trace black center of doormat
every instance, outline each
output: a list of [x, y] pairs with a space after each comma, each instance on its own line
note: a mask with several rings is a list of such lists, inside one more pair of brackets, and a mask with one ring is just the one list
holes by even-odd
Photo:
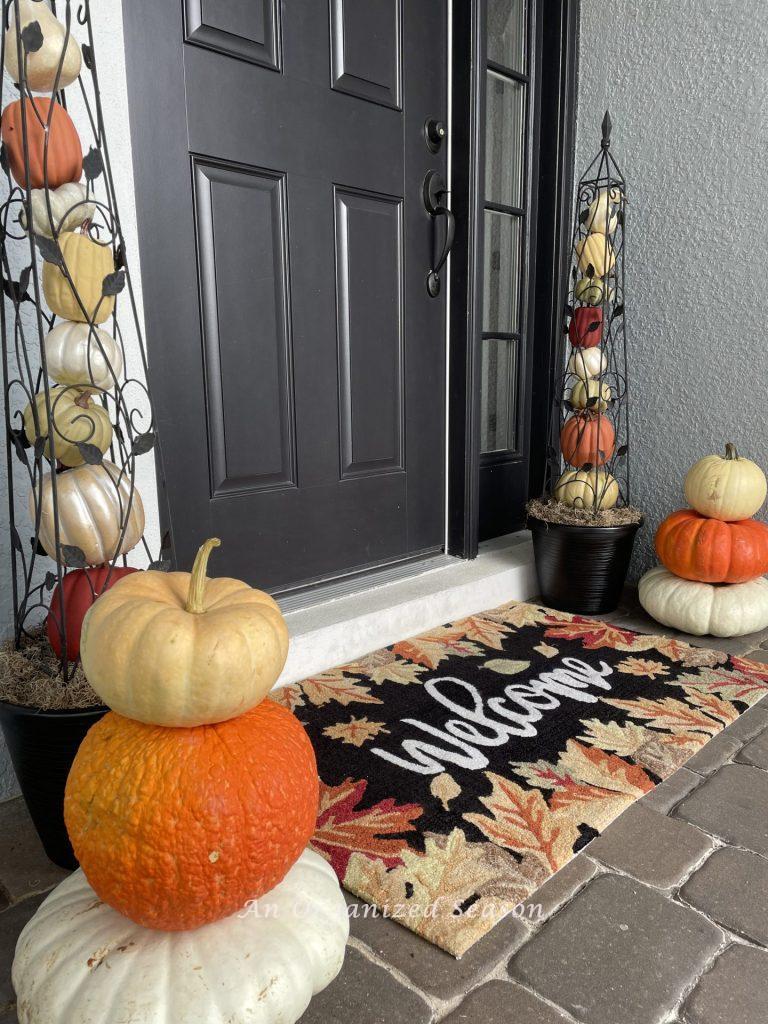
[[507, 914], [526, 912], [522, 902], [625, 809], [677, 769], [704, 744], [768, 692], [768, 667], [665, 637], [643, 635], [592, 620], [526, 604], [510, 604], [408, 639], [340, 668], [276, 691], [273, 697], [294, 710], [314, 744], [321, 783], [321, 802], [313, 847], [330, 861], [346, 889], [458, 957]]

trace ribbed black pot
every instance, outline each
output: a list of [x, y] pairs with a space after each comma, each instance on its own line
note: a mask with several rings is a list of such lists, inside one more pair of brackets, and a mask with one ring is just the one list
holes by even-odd
[[23, 796], [46, 853], [51, 861], [64, 868], [73, 869], [78, 866], [65, 828], [63, 812], [64, 792], [68, 773], [81, 742], [92, 725], [109, 710], [102, 706], [80, 710], [46, 711], [0, 701], [0, 724]]
[[643, 522], [618, 526], [585, 526], [553, 523], [529, 516], [528, 525], [532, 532], [537, 575], [543, 603], [555, 609], [582, 614], [599, 614], [613, 611], [618, 606], [627, 574], [636, 534]]

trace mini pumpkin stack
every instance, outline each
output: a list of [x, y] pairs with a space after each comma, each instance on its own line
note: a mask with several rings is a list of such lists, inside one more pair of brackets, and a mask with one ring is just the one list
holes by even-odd
[[[82, 664], [92, 687], [112, 710], [88, 732], [70, 772], [65, 795], [65, 820], [81, 869], [45, 902], [19, 939], [13, 975], [20, 1007], [30, 1008], [27, 1020], [82, 1024], [132, 1018], [148, 1024], [185, 1024], [203, 1020], [250, 1024], [292, 1024], [304, 1011], [312, 995], [330, 982], [342, 965], [348, 929], [345, 901], [333, 871], [317, 854], [305, 849], [316, 823], [319, 786], [314, 751], [302, 726], [290, 711], [265, 697], [283, 669], [288, 649], [288, 630], [274, 599], [236, 579], [206, 579], [207, 560], [219, 541], [211, 538], [200, 548], [191, 573], [147, 571], [124, 577], [95, 602], [84, 618], [81, 642]], [[91, 970], [115, 954], [122, 969], [113, 974]], [[269, 893], [269, 906], [263, 915], [246, 906]]]
[[655, 537], [656, 552], [663, 565], [649, 571], [640, 582], [639, 593], [641, 604], [658, 622], [695, 635], [738, 636], [768, 627], [768, 582], [763, 575], [768, 572], [768, 526], [752, 518], [764, 504], [768, 487], [764, 473], [753, 461], [739, 457], [734, 445], [727, 444], [725, 456], [710, 455], [698, 461], [686, 475], [684, 487], [686, 499], [692, 507], [674, 512], [661, 523]]

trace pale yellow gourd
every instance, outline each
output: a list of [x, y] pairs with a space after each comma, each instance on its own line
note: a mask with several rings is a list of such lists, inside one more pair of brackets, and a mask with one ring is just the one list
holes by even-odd
[[768, 488], [764, 471], [754, 461], [739, 457], [734, 444], [727, 444], [725, 456], [709, 455], [698, 461], [687, 473], [684, 484], [686, 500], [701, 515], [725, 521], [734, 521], [750, 518], [757, 513], [765, 501]]
[[94, 402], [91, 394], [68, 386], [58, 386], [50, 389], [49, 397], [53, 427], [51, 432], [47, 414], [45, 392], [39, 392], [33, 404], [29, 403], [24, 412], [24, 429], [28, 440], [33, 444], [37, 437], [46, 438], [45, 457], [57, 459], [66, 467], [82, 466], [85, 461], [77, 444], [83, 442], [95, 446], [102, 454], [108, 450], [112, 440], [112, 428], [108, 414], [101, 404]]
[[65, 232], [58, 237], [59, 246], [70, 277], [84, 308], [80, 305], [71, 286], [58, 266], [46, 261], [43, 268], [43, 288], [46, 301], [52, 312], [64, 319], [80, 322], [92, 321], [100, 325], [111, 316], [115, 305], [114, 296], [103, 296], [103, 283], [105, 278], [115, 271], [113, 252], [109, 246], [98, 244], [84, 234]]
[[[33, 233], [53, 238], [55, 232], [73, 231], [92, 219], [96, 208], [94, 203], [88, 200], [87, 187], [81, 183], [69, 182], [49, 191], [46, 199], [45, 189], [32, 189], [31, 195]], [[23, 205], [18, 216], [22, 229], [27, 230], [27, 216], [26, 209]]]
[[594, 468], [590, 470], [568, 470], [561, 475], [554, 489], [553, 495], [555, 499], [570, 507], [584, 509], [609, 509], [615, 506], [619, 497], [619, 486], [614, 477], [606, 471]]
[[595, 412], [599, 411], [603, 412], [607, 410], [612, 396], [611, 389], [607, 383], [591, 378], [586, 380], [580, 379], [571, 390], [570, 403], [576, 409], [589, 409]]
[[119, 714], [147, 723], [171, 727], [201, 726], [239, 716], [260, 702], [278, 679], [288, 654], [288, 630], [278, 606], [270, 596], [232, 578], [205, 579], [209, 553], [220, 542], [214, 538], [201, 546], [191, 573], [146, 571], [122, 578], [93, 605], [84, 619], [80, 648], [83, 667], [89, 682], [101, 699]]
[[577, 348], [573, 350], [567, 365], [567, 372], [583, 381], [598, 377], [607, 370], [607, 359], [600, 346], [591, 348]]
[[587, 218], [585, 224], [587, 231], [611, 235], [615, 232], [618, 222], [618, 213], [617, 208], [621, 202], [622, 193], [617, 187], [613, 187], [610, 192], [610, 201], [607, 189], [601, 189], [598, 195], [589, 206]]
[[[587, 305], [598, 306], [602, 305], [606, 291], [606, 283], [600, 277], [583, 277], [578, 280], [574, 288], [574, 296], [576, 300]], [[615, 295], [615, 288], [611, 285], [607, 291], [607, 301], [612, 302]]]
[[581, 239], [576, 243], [575, 247], [579, 268], [583, 274], [587, 274], [589, 267], [593, 267], [593, 274], [598, 278], [603, 278], [615, 268], [616, 259], [614, 249], [604, 233], [594, 232]]
[[[131, 488], [130, 478], [106, 459], [100, 466], [87, 464], [56, 474], [57, 506], [60, 544], [81, 548], [87, 565], [101, 565], [112, 560], [116, 555], [128, 553], [141, 539], [144, 529], [144, 508], [138, 488]], [[50, 557], [56, 558], [55, 527], [56, 522], [51, 475], [45, 474], [40, 491], [40, 543]], [[29, 516], [34, 521], [36, 512], [34, 491], [29, 496]], [[125, 532], [121, 542], [121, 529], [124, 524]]]
[[[19, 0], [20, 22], [22, 30], [33, 21], [39, 24], [43, 38], [43, 44], [37, 51], [29, 53], [26, 64], [26, 78], [28, 87], [32, 92], [51, 93], [56, 85], [56, 78], [63, 51], [64, 57], [57, 89], [63, 89], [71, 85], [80, 74], [82, 62], [81, 50], [71, 31], [65, 48], [66, 28], [55, 16], [45, 2], [26, 0]], [[14, 83], [19, 83], [18, 40], [14, 4], [10, 4], [9, 28], [7, 29], [5, 44], [5, 67]], [[72, 28], [75, 23], [75, 10], [73, 5]]]
[[44, 345], [48, 375], [57, 383], [76, 386], [82, 390], [94, 389], [101, 390], [110, 390], [120, 383], [123, 369], [122, 349], [106, 330], [83, 323], [61, 321], [46, 336]]

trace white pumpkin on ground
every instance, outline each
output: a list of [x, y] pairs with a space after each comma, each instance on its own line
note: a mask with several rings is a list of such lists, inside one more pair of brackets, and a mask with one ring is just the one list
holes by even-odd
[[[145, 520], [142, 500], [137, 488], [131, 489], [131, 480], [112, 463], [106, 460], [100, 465], [88, 464], [56, 474], [56, 489], [60, 544], [81, 548], [87, 565], [101, 565], [112, 560], [115, 555], [128, 553], [142, 538]], [[39, 541], [50, 557], [56, 559], [55, 521], [51, 475], [46, 473], [42, 482]], [[35, 520], [35, 499], [32, 491], [29, 498], [30, 519]], [[120, 538], [123, 524], [126, 529], [121, 543]]]
[[728, 443], [724, 456], [710, 455], [699, 460], [687, 473], [684, 484], [686, 500], [701, 515], [725, 521], [734, 521], [751, 518], [764, 504], [768, 490], [765, 474], [757, 464], [748, 459], [739, 457], [735, 445]]
[[57, 383], [78, 386], [84, 390], [90, 386], [98, 390], [111, 390], [120, 382], [123, 369], [122, 351], [117, 343], [106, 330], [84, 323], [65, 321], [56, 325], [46, 336], [44, 345], [48, 375]]
[[349, 930], [346, 902], [333, 869], [319, 855], [307, 849], [278, 886], [240, 913], [192, 931], [164, 932], [143, 929], [99, 900], [80, 869], [60, 884], [42, 904], [18, 939], [12, 974], [21, 1024], [116, 1024], [120, 1021], [142, 1024], [292, 1024], [304, 1013], [311, 999], [334, 979], [342, 967]]
[[683, 579], [674, 575], [661, 565], [644, 574], [639, 583], [639, 601], [644, 608], [657, 622], [688, 634], [734, 637], [756, 632], [768, 628], [768, 579], [762, 576], [743, 584], [716, 585]]
[[607, 357], [600, 347], [574, 348], [567, 365], [567, 371], [583, 382], [598, 377], [607, 370]]
[[[66, 26], [55, 17], [46, 3], [32, 0], [19, 0], [20, 22], [22, 30], [33, 21], [39, 24], [43, 39], [42, 46], [36, 51], [29, 53], [26, 66], [27, 84], [32, 92], [49, 93], [53, 91], [60, 62], [62, 67], [58, 82], [58, 88], [63, 89], [73, 83], [80, 73], [82, 62], [81, 48], [70, 31], [65, 50]], [[15, 5], [11, 4], [5, 43], [5, 67], [14, 83], [19, 83], [18, 38], [16, 28]], [[76, 12], [73, 4], [71, 29], [76, 24]]]
[[611, 474], [604, 470], [594, 468], [590, 470], [568, 470], [561, 475], [554, 489], [553, 495], [555, 499], [570, 507], [578, 509], [609, 509], [615, 507], [620, 494], [618, 482]]
[[[45, 189], [33, 189], [30, 196], [32, 211], [33, 233], [52, 238], [55, 230], [57, 234], [62, 231], [72, 231], [93, 218], [96, 207], [87, 197], [87, 188], [83, 183], [70, 182], [48, 192], [48, 201]], [[23, 205], [19, 214], [19, 221], [23, 229], [27, 231], [27, 214], [26, 209]]]

